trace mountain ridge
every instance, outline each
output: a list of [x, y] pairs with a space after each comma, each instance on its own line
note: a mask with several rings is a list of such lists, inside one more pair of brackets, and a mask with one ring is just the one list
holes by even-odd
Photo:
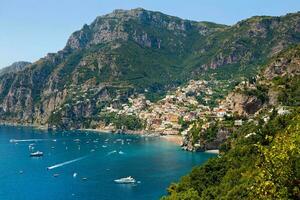
[[0, 69], [0, 76], [4, 74], [10, 73], [17, 72], [24, 70], [25, 68], [31, 64], [32, 64], [31, 62], [23, 61], [17, 61], [19, 62], [15, 62], [10, 65]]
[[[300, 41], [300, 13], [279, 17], [247, 21], [235, 26], [226, 26], [209, 23], [189, 21], [155, 12], [138, 9], [130, 11], [117, 11], [112, 14], [101, 16], [89, 25], [84, 25], [82, 29], [73, 33], [68, 40], [65, 48], [57, 53], [49, 54], [31, 65], [20, 73], [1, 76], [0, 85], [0, 100], [2, 112], [0, 116], [3, 120], [42, 124], [48, 124], [50, 118], [59, 118], [60, 123], [74, 122], [80, 119], [88, 121], [98, 115], [102, 108], [109, 104], [117, 98], [120, 104], [133, 93], [145, 93], [148, 99], [154, 100], [165, 94], [166, 91], [179, 85], [190, 79], [213, 76], [220, 77], [224, 79], [239, 79], [244, 76], [253, 76], [259, 67], [267, 58], [290, 45]], [[56, 113], [67, 105], [71, 105], [70, 110], [65, 110], [58, 117]], [[86, 93], [90, 102], [82, 102], [80, 96]], [[75, 126], [77, 128], [83, 127], [83, 123]]]

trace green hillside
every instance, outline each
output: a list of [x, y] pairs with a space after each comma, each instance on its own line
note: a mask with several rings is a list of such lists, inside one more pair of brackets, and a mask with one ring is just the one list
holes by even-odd
[[[64, 49], [56, 53], [49, 54], [21, 71], [4, 74], [0, 76], [0, 120], [7, 121], [34, 124], [49, 124], [49, 119], [56, 118], [55, 122], [61, 124], [76, 124], [73, 128], [82, 128], [83, 124], [75, 123], [79, 119], [83, 121], [98, 118], [99, 111], [104, 107], [114, 102], [123, 103], [132, 94], [144, 93], [148, 99], [155, 101], [164, 96], [170, 89], [185, 83], [191, 79], [215, 79], [239, 81], [244, 77], [252, 77], [267, 59], [290, 45], [299, 43], [300, 39], [299, 23], [300, 19], [300, 13], [295, 13], [280, 17], [254, 17], [240, 22], [232, 26], [228, 26], [207, 22], [198, 22], [185, 20], [158, 12], [148, 11], [140, 8], [132, 10], [117, 10], [110, 14], [98, 17], [89, 25], [84, 25], [82, 29], [73, 33], [70, 37]], [[88, 98], [89, 102], [81, 101]], [[59, 119], [53, 115], [61, 116]]]
[[[300, 50], [299, 46], [295, 46], [284, 51], [271, 59], [260, 74], [261, 78], [256, 84], [263, 84], [269, 86], [269, 95], [276, 91], [278, 100], [275, 105], [268, 104], [255, 118], [250, 120], [234, 132], [228, 140], [221, 146], [221, 153], [219, 157], [210, 160], [204, 165], [194, 168], [191, 173], [181, 179], [180, 182], [172, 184], [168, 189], [169, 195], [163, 198], [164, 200], [171, 199], [258, 199], [300, 199], [300, 193], [300, 113], [299, 107], [300, 97]], [[283, 108], [287, 111], [282, 112], [279, 108]]]

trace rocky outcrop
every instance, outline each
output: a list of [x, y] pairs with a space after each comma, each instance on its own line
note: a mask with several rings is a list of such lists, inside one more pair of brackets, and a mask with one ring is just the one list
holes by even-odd
[[[233, 65], [240, 66], [239, 70], [246, 66], [253, 67], [252, 63], [257, 60], [262, 61], [269, 56], [271, 50], [280, 46], [285, 47], [292, 43], [299, 43], [300, 39], [296, 36], [299, 32], [300, 13], [297, 13], [281, 17], [259, 17], [248, 19], [231, 27], [207, 22], [198, 22], [186, 20], [156, 12], [148, 11], [140, 8], [131, 10], [117, 10], [110, 14], [98, 17], [89, 25], [84, 25], [82, 29], [73, 33], [70, 37], [64, 49], [56, 53], [49, 54], [36, 62], [29, 65], [18, 65], [13, 72], [0, 75], [0, 120], [15, 121], [22, 123], [48, 124], [68, 128], [88, 127], [91, 121], [97, 122], [101, 109], [110, 104], [120, 104], [131, 93], [147, 93], [149, 97], [153, 96], [157, 93], [162, 94], [170, 89], [195, 75], [195, 71], [202, 73], [204, 68], [210, 68], [229, 67]], [[237, 110], [237, 112], [251, 114], [261, 107], [262, 103], [259, 98], [242, 96], [233, 96], [235, 103], [231, 108]], [[278, 69], [266, 73], [269, 74], [278, 73]], [[290, 68], [291, 72], [296, 69]]]
[[23, 70], [31, 64], [30, 62], [22, 61], [18, 61], [20, 62], [16, 62], [9, 66], [5, 67], [1, 69], [0, 70], [0, 76], [8, 73], [15, 73]]
[[[207, 141], [200, 141], [194, 144], [192, 141], [194, 140], [189, 136], [185, 137], [184, 138], [182, 146], [182, 149], [188, 151], [199, 151], [214, 150], [219, 149], [220, 145], [224, 143], [227, 140], [231, 133], [232, 132], [226, 129], [221, 128], [217, 131], [216, 136], [213, 140]], [[203, 134], [205, 134], [205, 131], [203, 131]]]
[[271, 80], [276, 77], [293, 76], [295, 76], [300, 75], [300, 57], [299, 52], [300, 50], [299, 45], [298, 47], [285, 51], [277, 56], [269, 63], [264, 71], [263, 76], [265, 78], [269, 80]]
[[241, 92], [233, 91], [235, 92], [230, 93], [226, 98], [226, 103], [224, 106], [233, 113], [236, 113], [241, 116], [247, 116], [253, 114], [255, 114], [258, 110], [262, 108], [263, 104], [262, 101], [255, 96], [249, 96]]

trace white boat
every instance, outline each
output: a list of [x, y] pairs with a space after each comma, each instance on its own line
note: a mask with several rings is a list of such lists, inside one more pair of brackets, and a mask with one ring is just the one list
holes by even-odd
[[114, 180], [114, 182], [122, 184], [127, 184], [134, 183], [137, 181], [135, 179], [130, 176], [128, 177], [127, 177], [119, 179]]
[[39, 157], [43, 156], [43, 152], [38, 151], [36, 152], [30, 153], [30, 156], [33, 157]]

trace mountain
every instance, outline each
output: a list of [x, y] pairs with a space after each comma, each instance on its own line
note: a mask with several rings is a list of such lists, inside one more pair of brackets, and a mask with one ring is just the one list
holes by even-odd
[[240, 127], [236, 129], [221, 147], [221, 154], [216, 158], [212, 159], [205, 164], [201, 166], [194, 168], [191, 173], [181, 179], [179, 183], [174, 183], [168, 188], [169, 196], [163, 197], [164, 200], [173, 199], [300, 199], [300, 164], [299, 160], [300, 156], [300, 131], [299, 127], [300, 121], [299, 107], [300, 97], [300, 45], [296, 45], [285, 50], [268, 60], [255, 80], [250, 84], [239, 87], [232, 92], [231, 96], [245, 95], [246, 102], [248, 98], [257, 99], [264, 97], [258, 110]]
[[70, 37], [64, 49], [56, 53], [51, 53], [19, 72], [0, 75], [0, 119], [4, 121], [44, 125], [61, 128], [89, 128], [92, 121], [101, 121], [100, 113], [102, 109], [111, 104], [117, 106], [128, 101], [129, 96], [136, 93], [144, 93], [148, 99], [155, 100], [163, 96], [165, 92], [193, 78], [210, 78], [240, 80], [241, 77], [254, 75], [261, 64], [265, 63], [267, 59], [290, 45], [300, 43], [300, 13], [289, 14], [281, 17], [254, 17], [240, 22], [233, 26], [229, 26], [206, 22], [196, 22], [138, 8], [131, 10], [115, 10], [113, 13], [98, 17], [89, 25], [84, 25], [82, 29], [73, 33]]
[[14, 63], [9, 66], [5, 67], [1, 69], [0, 70], [0, 76], [1, 76], [8, 73], [13, 73], [18, 72], [23, 70], [32, 63], [24, 61], [18, 61], [20, 62], [16, 62]]

